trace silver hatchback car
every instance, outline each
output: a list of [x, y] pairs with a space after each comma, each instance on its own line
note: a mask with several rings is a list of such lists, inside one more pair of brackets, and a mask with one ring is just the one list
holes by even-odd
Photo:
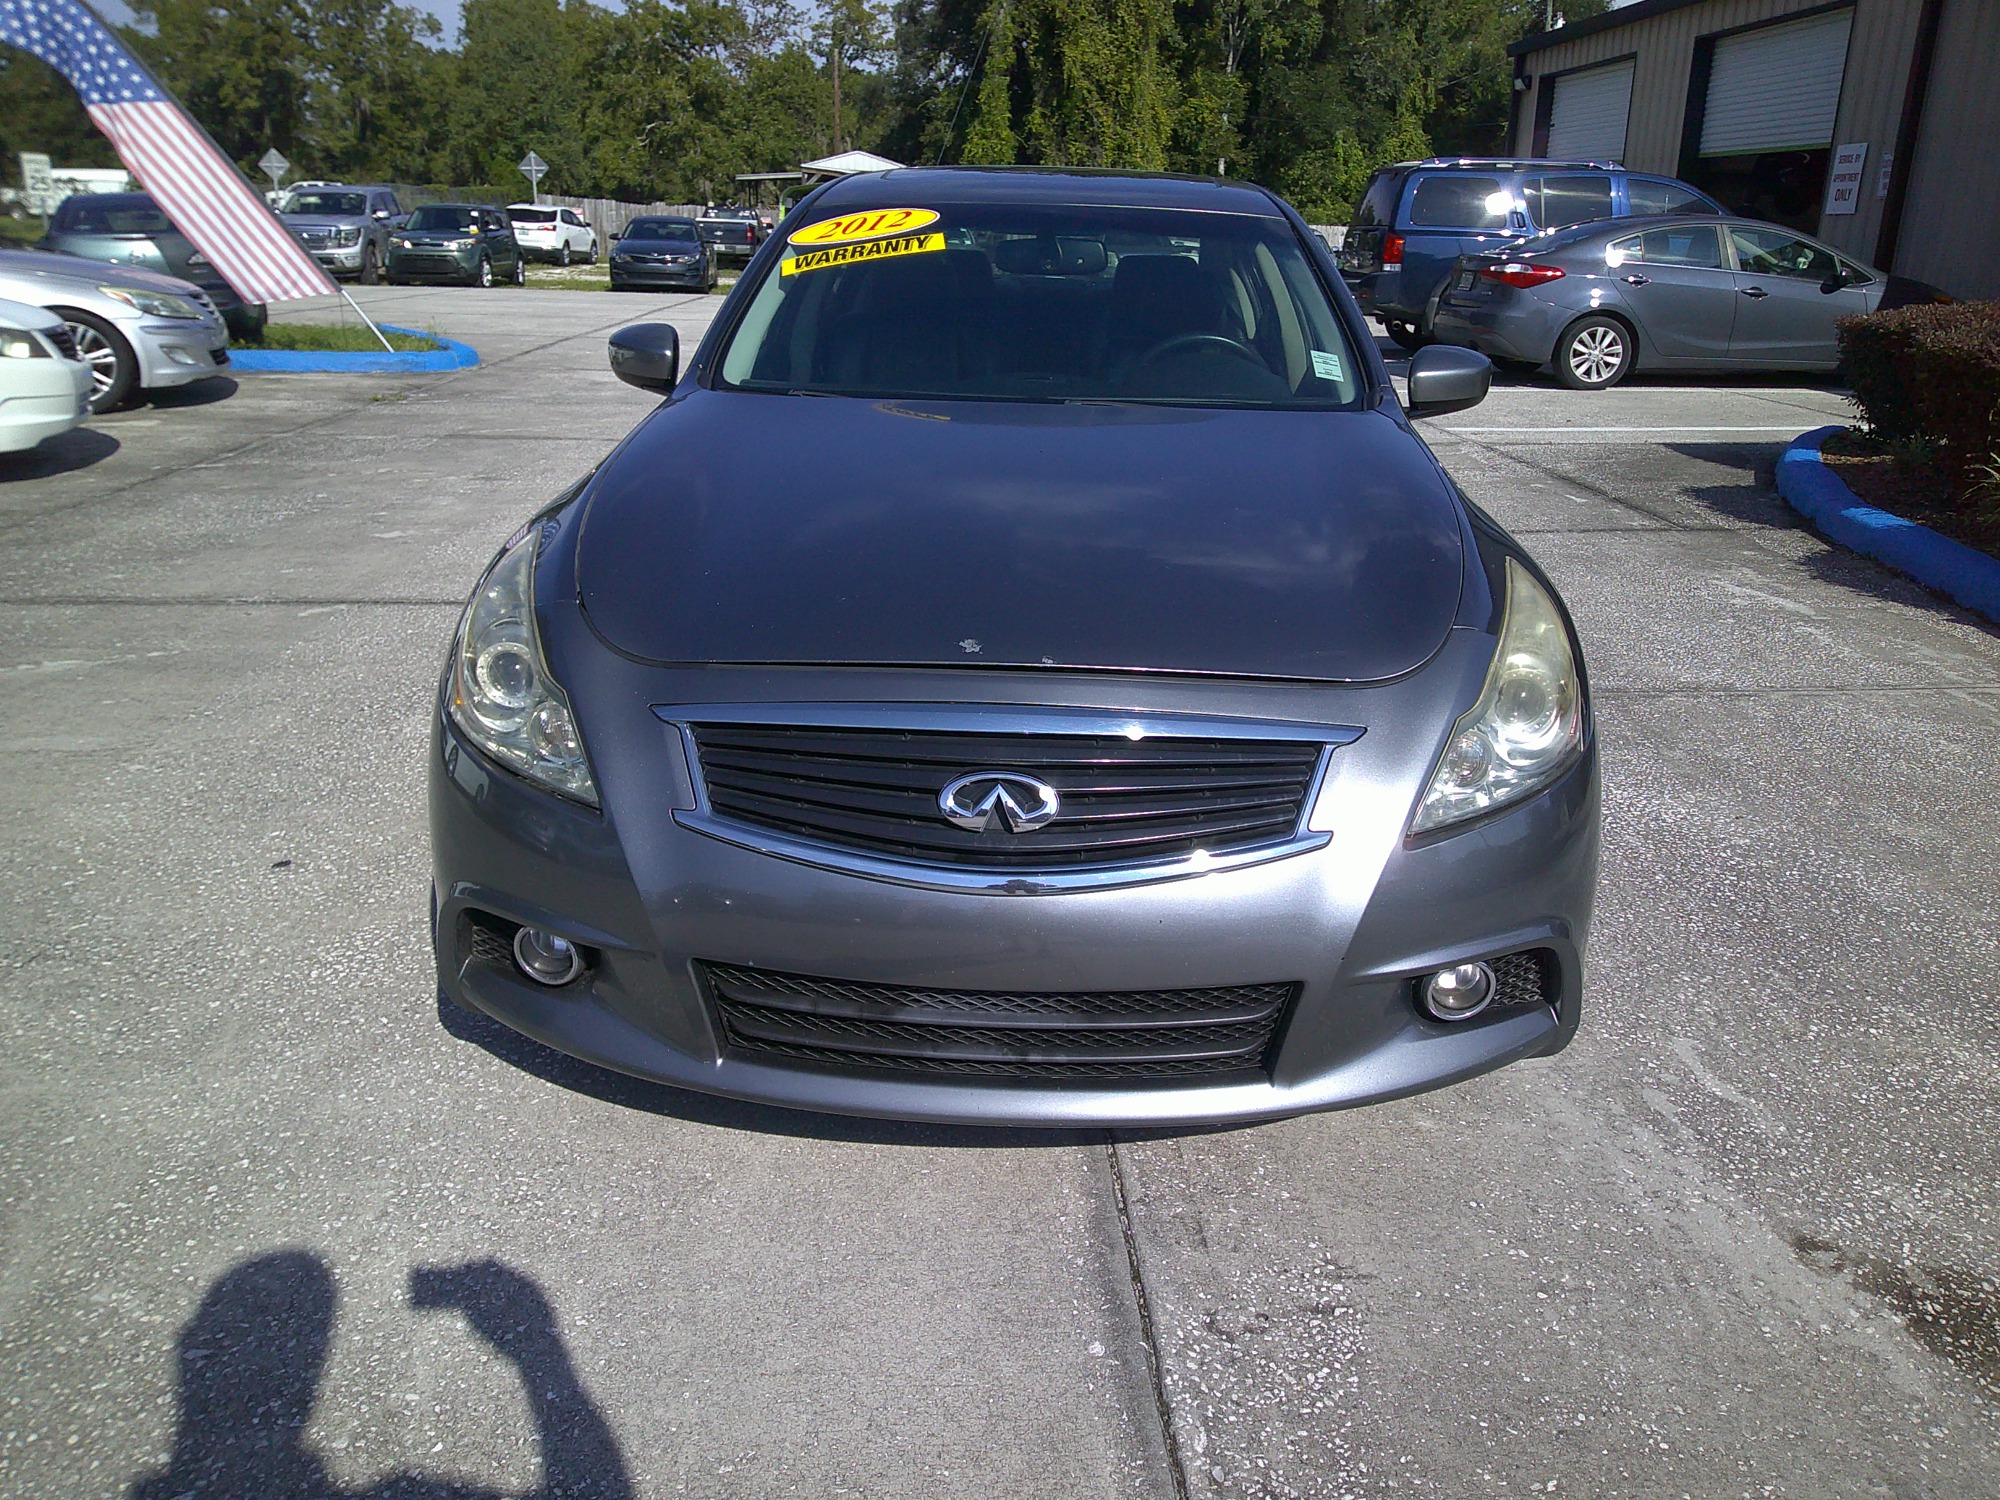
[[201, 288], [172, 277], [49, 251], [0, 251], [0, 297], [44, 308], [62, 317], [92, 374], [91, 411], [101, 413], [129, 403], [143, 391], [177, 387], [227, 374], [230, 347], [223, 319]]
[[1638, 370], [1753, 369], [1832, 372], [1839, 362], [1834, 325], [1845, 316], [1873, 311], [1883, 304], [1890, 277], [1796, 231], [1773, 223], [1709, 216], [1600, 221], [1529, 238], [1487, 253], [1463, 257], [1439, 295], [1431, 328], [1437, 341], [1476, 349], [1504, 363], [1550, 367], [1558, 380], [1573, 389], [1606, 389]]

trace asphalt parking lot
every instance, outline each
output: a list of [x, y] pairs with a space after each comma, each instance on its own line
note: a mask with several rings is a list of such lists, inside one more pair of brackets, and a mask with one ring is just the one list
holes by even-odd
[[98, 421], [0, 475], [0, 675], [11, 686], [0, 903], [0, 1493], [26, 1495], [534, 1494], [865, 1497], [1798, 1496], [1960, 1497], [2000, 1493], [2000, 941], [1992, 884], [2000, 859], [2000, 633], [1797, 527], [1769, 482], [1783, 440], [1846, 414], [1839, 395], [1806, 383], [1641, 384], [1593, 397], [1517, 380], [1426, 432], [1449, 471], [1548, 566], [1578, 617], [1604, 743], [1606, 861], [1580, 1038], [1568, 1052], [1416, 1100], [1236, 1131], [1128, 1139], [883, 1125], [762, 1110], [615, 1079], [438, 1008], [428, 952], [422, 762], [436, 673], [463, 597], [501, 539], [650, 407], [604, 367], [608, 331], [656, 315], [697, 336], [720, 299], [373, 288], [360, 294], [383, 317], [475, 343], [481, 368], [429, 377], [249, 376]]

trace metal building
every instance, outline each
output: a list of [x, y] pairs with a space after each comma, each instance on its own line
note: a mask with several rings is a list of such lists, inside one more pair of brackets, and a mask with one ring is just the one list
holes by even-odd
[[1512, 148], [1521, 155], [1616, 159], [1635, 169], [1668, 173], [1698, 185], [1735, 210], [1811, 232], [1862, 260], [1941, 286], [1963, 299], [2000, 295], [2000, 0], [1642, 0], [1588, 20], [1529, 37], [1514, 46]]

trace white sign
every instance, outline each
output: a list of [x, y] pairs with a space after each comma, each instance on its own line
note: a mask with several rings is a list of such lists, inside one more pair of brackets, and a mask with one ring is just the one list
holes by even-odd
[[1867, 143], [1841, 145], [1836, 152], [1830, 176], [1824, 211], [1826, 215], [1851, 215], [1856, 212], [1868, 147]]
[[530, 180], [533, 201], [539, 204], [539, 180], [548, 171], [547, 164], [531, 149], [518, 164], [518, 170]]
[[44, 216], [54, 209], [55, 191], [51, 169], [51, 159], [47, 154], [23, 152], [19, 154], [22, 172], [24, 205], [29, 213], [36, 216]]
[[289, 171], [291, 163], [279, 152], [274, 148], [267, 151], [258, 164], [260, 169], [271, 179], [274, 189], [279, 186], [284, 175]]

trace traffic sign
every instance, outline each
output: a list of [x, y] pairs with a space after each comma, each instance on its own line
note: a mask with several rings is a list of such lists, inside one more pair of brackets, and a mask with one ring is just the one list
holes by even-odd
[[518, 164], [518, 170], [530, 180], [533, 201], [539, 204], [539, 181], [548, 170], [548, 165], [531, 149]]
[[280, 186], [282, 178], [290, 169], [291, 163], [273, 147], [265, 153], [258, 163], [261, 170], [271, 179], [274, 191]]

